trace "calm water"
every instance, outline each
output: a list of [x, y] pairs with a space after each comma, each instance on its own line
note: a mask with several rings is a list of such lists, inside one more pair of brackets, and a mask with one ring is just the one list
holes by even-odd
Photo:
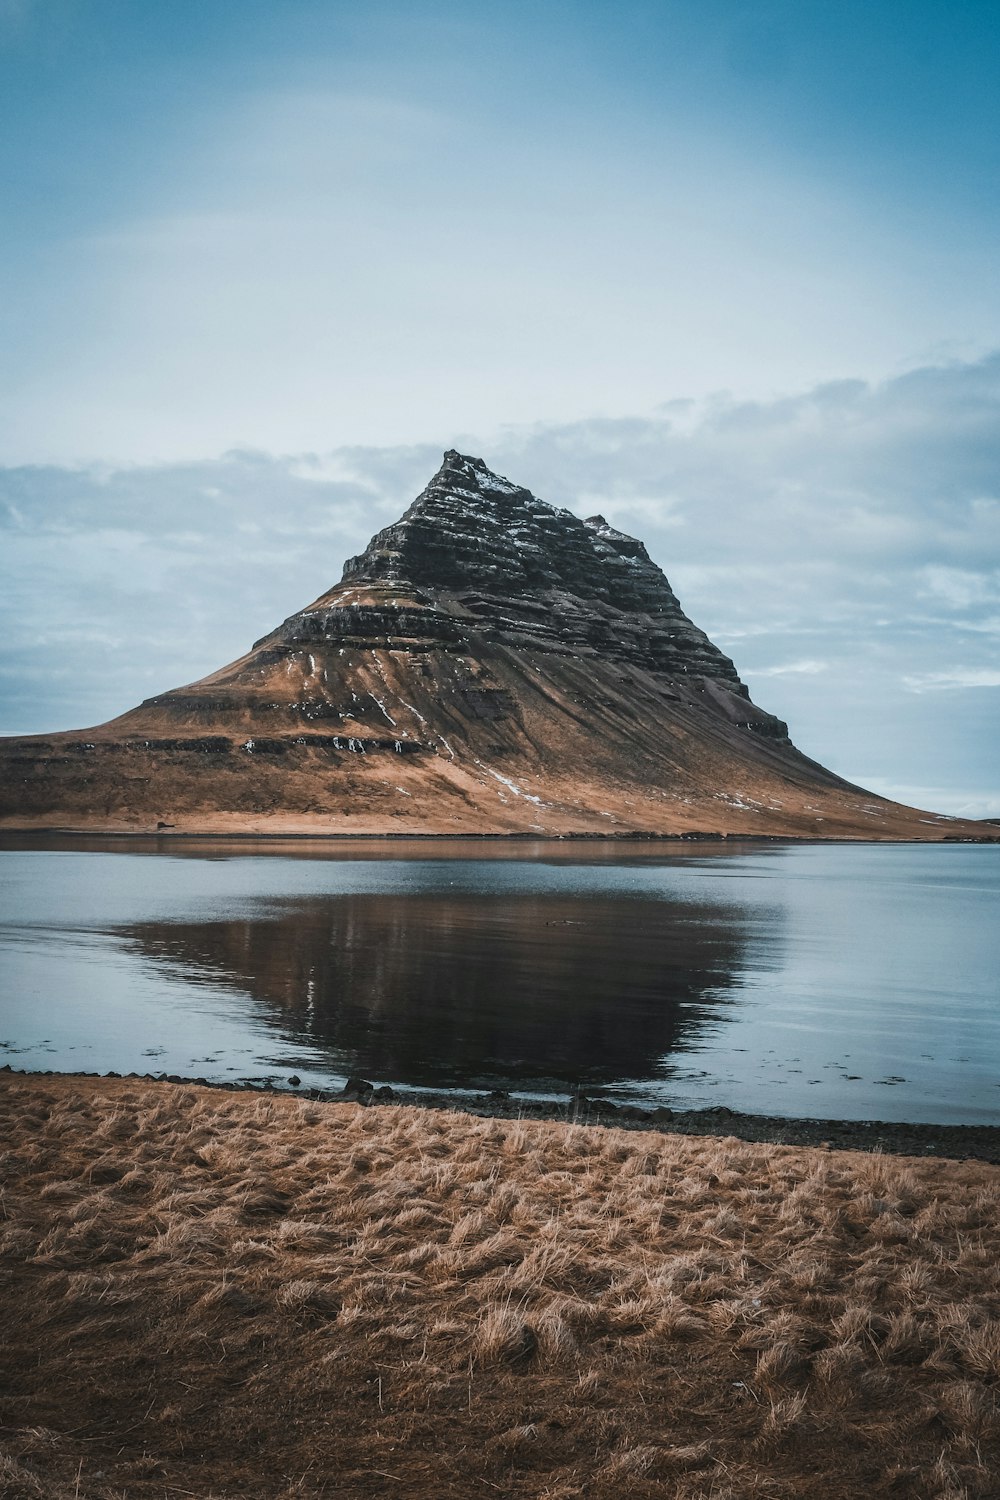
[[701, 846], [697, 850], [621, 844], [323, 843], [19, 841], [8, 838], [0, 851], [0, 1060], [33, 1069], [171, 1073], [229, 1080], [248, 1078], [339, 1085], [352, 1073], [395, 1085], [456, 1089], [502, 1086], [526, 1094], [562, 1093], [576, 1085], [639, 1101], [830, 1117], [1000, 1123], [1000, 846]]

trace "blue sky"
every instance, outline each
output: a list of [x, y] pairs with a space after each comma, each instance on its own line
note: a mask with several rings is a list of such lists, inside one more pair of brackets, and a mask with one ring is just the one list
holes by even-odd
[[0, 727], [11, 733], [96, 722], [152, 691], [207, 671], [338, 576], [341, 560], [413, 498], [446, 446], [464, 446], [561, 505], [606, 511], [646, 540], [694, 618], [731, 651], [760, 702], [789, 719], [798, 743], [845, 774], [941, 809], [1000, 813], [1000, 716], [999, 345], [1000, 14], [994, 4], [764, 3], [310, 3], [249, 0], [0, 0], [0, 526], [4, 527]]

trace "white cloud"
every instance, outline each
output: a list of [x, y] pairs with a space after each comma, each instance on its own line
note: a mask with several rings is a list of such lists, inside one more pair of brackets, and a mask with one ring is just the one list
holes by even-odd
[[902, 783], [879, 777], [869, 777], [863, 784], [878, 794], [912, 807], [934, 809], [953, 818], [990, 819], [1000, 817], [1000, 787], [993, 790], [956, 791], [955, 787], [935, 785], [915, 785]]
[[745, 675], [751, 678], [779, 677], [793, 675], [818, 675], [827, 670], [828, 663], [815, 659], [807, 658], [765, 667], [745, 667]]
[[1000, 687], [1000, 669], [958, 667], [953, 669], [904, 676], [903, 681], [908, 690], [916, 693]]
[[1000, 571], [977, 572], [972, 570], [931, 565], [922, 570], [922, 576], [931, 595], [942, 599], [954, 608], [959, 609], [984, 602], [1000, 602]]

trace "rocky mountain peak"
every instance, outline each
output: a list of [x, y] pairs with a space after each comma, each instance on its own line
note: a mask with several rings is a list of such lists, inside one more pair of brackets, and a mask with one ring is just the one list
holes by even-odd
[[652, 613], [676, 611], [677, 602], [662, 572], [651, 561], [642, 543], [611, 527], [602, 516], [584, 522], [567, 509], [554, 507], [489, 469], [483, 460], [448, 450], [437, 472], [398, 522], [376, 534], [363, 553], [346, 561], [343, 582], [405, 581], [416, 586], [453, 589], [493, 587], [505, 594], [560, 587], [582, 599], [608, 601], [626, 609], [643, 608]]
[[452, 486], [459, 489], [466, 485], [471, 485], [483, 492], [506, 493], [528, 493], [505, 478], [491, 471], [483, 459], [461, 453], [454, 449], [445, 451], [441, 467], [427, 488]]
[[[385, 636], [420, 634], [414, 608], [423, 609], [423, 630], [439, 639], [457, 617], [511, 644], [560, 651], [586, 649], [676, 676], [696, 675], [717, 680], [742, 696], [746, 694], [733, 665], [685, 615], [664, 574], [638, 540], [610, 526], [602, 515], [583, 521], [568, 509], [554, 507], [492, 470], [479, 458], [448, 450], [437, 473], [397, 522], [376, 534], [363, 553], [346, 561], [341, 585], [278, 630], [275, 637], [311, 638], [315, 632], [342, 633], [349, 623], [333, 613], [346, 604], [360, 609], [359, 589], [376, 594], [365, 608], [377, 608]], [[406, 617], [394, 627], [388, 613], [406, 594]], [[382, 598], [387, 589], [397, 602]]]

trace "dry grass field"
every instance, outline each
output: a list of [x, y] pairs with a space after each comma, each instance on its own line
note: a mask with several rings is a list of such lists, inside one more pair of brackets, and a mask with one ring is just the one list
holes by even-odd
[[997, 1167], [531, 1122], [495, 1121], [407, 1108], [312, 1103], [142, 1082], [4, 1076], [0, 1088], [4, 1160], [0, 1245], [3, 1258], [0, 1493], [23, 1500], [198, 1496], [344, 1497], [675, 1497], [679, 1500], [763, 1500], [767, 1497], [996, 1497], [1000, 1492], [1000, 1217]]

